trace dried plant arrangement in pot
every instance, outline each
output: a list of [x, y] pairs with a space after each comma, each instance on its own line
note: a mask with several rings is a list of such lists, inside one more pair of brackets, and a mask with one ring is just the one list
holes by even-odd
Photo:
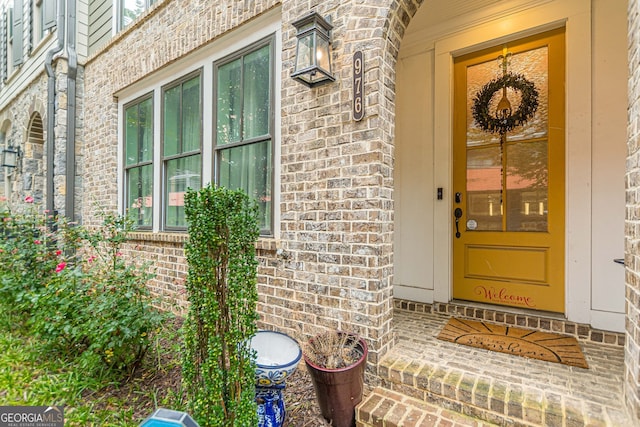
[[315, 388], [316, 396], [323, 417], [335, 427], [351, 427], [355, 425], [355, 406], [361, 401], [364, 387], [364, 374], [368, 350], [366, 342], [355, 333], [331, 330], [317, 335], [309, 340], [303, 347], [303, 356]]

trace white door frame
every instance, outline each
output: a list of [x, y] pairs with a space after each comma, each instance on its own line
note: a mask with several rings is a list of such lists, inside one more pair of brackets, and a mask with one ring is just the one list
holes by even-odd
[[560, 2], [550, 2], [511, 14], [438, 40], [435, 44], [435, 98], [434, 141], [434, 182], [447, 184], [449, 191], [445, 191], [445, 199], [434, 206], [434, 222], [440, 226], [434, 228], [434, 246], [440, 250], [434, 251], [434, 301], [449, 302], [452, 294], [452, 215], [451, 211], [452, 167], [453, 57], [486, 47], [565, 25], [567, 58], [566, 71], [566, 192], [565, 245], [566, 315], [569, 320], [582, 323], [591, 323], [591, 167], [591, 55], [591, 6], [589, 1], [579, 0], [568, 0]]

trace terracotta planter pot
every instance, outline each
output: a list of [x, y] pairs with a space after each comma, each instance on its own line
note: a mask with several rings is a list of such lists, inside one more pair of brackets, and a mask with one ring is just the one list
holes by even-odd
[[356, 348], [363, 354], [357, 362], [347, 367], [339, 369], [329, 369], [316, 365], [303, 355], [315, 389], [317, 400], [324, 418], [335, 427], [355, 427], [355, 406], [362, 401], [364, 382], [364, 375], [368, 351], [367, 344], [362, 338], [358, 338], [358, 344]]

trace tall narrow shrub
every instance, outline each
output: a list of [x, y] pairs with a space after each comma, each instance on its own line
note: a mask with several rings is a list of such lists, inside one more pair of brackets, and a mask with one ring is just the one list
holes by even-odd
[[185, 348], [183, 364], [183, 374], [189, 410], [201, 426], [230, 427], [257, 426], [257, 408], [255, 402], [255, 362], [248, 342], [256, 331], [257, 311], [257, 263], [255, 251], [255, 244], [259, 234], [256, 204], [243, 192], [208, 186], [198, 191], [188, 190], [185, 199], [185, 209], [189, 235], [185, 248], [188, 265], [187, 288], [190, 306], [185, 325]]

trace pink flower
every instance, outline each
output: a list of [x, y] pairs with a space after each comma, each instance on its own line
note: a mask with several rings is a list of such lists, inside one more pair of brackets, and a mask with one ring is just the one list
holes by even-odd
[[8, 199], [4, 196], [0, 196], [0, 202], [6, 202], [7, 200]]
[[36, 239], [35, 241], [34, 239], [34, 244], [39, 245], [43, 243], [41, 241]]
[[67, 265], [66, 262], [63, 261], [58, 264], [55, 270], [56, 273], [58, 273], [65, 269], [66, 265]]
[[55, 254], [56, 256], [60, 256], [62, 253], [62, 251], [60, 250], [56, 250]]
[[123, 253], [118, 251], [116, 254], [117, 257], [119, 257], [123, 256]]
[[31, 196], [26, 196], [24, 200], [26, 204], [27, 203], [33, 203], [34, 201], [33, 197]]
[[88, 259], [88, 261], [87, 259], [88, 263], [92, 263], [97, 257], [95, 255], [91, 255]]

